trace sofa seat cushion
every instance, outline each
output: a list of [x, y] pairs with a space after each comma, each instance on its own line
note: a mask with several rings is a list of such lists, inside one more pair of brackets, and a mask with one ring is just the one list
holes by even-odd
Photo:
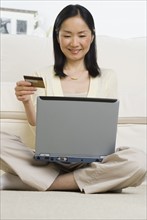
[[16, 119], [22, 119], [22, 120], [26, 119], [25, 113], [24, 110], [23, 104], [17, 100], [14, 89], [16, 84], [16, 82], [2, 82], [1, 85], [1, 118]]
[[116, 147], [125, 146], [127, 146], [143, 150], [146, 154], [147, 153], [146, 142], [146, 132], [147, 128], [145, 124], [120, 124], [118, 125], [117, 134]]
[[19, 136], [22, 140], [24, 144], [27, 144], [25, 145], [31, 148], [34, 148], [34, 145], [35, 141], [34, 136], [32, 132], [32, 130], [29, 125], [27, 121], [26, 120], [14, 119], [0, 119], [1, 129], [2, 132], [6, 132], [11, 134]]

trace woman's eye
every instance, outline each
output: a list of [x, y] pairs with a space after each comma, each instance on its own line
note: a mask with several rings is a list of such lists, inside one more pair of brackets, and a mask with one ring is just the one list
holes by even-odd
[[67, 38], [71, 37], [68, 35], [63, 36], [66, 38]]
[[78, 37], [82, 38], [87, 37], [85, 35], [81, 35]]

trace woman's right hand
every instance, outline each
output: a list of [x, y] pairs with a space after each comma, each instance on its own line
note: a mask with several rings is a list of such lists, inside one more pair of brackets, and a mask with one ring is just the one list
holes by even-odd
[[30, 95], [34, 94], [34, 93], [37, 89], [35, 87], [31, 86], [31, 83], [26, 81], [18, 81], [16, 84], [15, 90], [15, 94], [18, 100], [23, 102], [24, 103], [30, 101], [31, 97], [30, 99]]

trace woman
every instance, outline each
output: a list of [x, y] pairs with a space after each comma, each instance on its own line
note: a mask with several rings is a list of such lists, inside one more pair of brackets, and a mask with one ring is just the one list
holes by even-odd
[[[101, 70], [97, 64], [95, 34], [95, 28], [93, 18], [90, 12], [85, 8], [79, 5], [69, 5], [62, 10], [56, 18], [53, 30], [53, 37], [55, 65], [34, 74], [43, 77], [45, 84], [45, 89], [37, 89], [31, 86], [31, 83], [24, 81], [20, 81], [16, 83], [15, 93], [18, 100], [23, 103], [30, 126], [36, 126], [36, 117], [35, 108], [36, 96], [40, 95], [55, 96], [105, 97], [110, 98], [115, 98], [117, 85], [115, 76], [113, 72], [109, 70]], [[2, 163], [2, 167], [7, 173], [2, 176], [2, 189], [37, 190], [74, 190], [89, 193], [94, 193], [120, 190], [126, 187], [140, 185], [144, 179], [146, 171], [145, 164], [145, 157], [144, 153], [135, 149], [119, 147], [115, 153], [106, 157], [101, 163], [79, 164], [49, 163], [38, 162], [33, 159], [33, 152], [29, 149], [17, 138], [9, 138], [9, 143], [6, 144], [7, 134], [3, 136]], [[5, 155], [7, 150], [9, 153], [9, 157]]]

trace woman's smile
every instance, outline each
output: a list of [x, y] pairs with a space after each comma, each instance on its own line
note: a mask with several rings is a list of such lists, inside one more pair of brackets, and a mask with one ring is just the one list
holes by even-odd
[[78, 53], [82, 50], [80, 49], [70, 49], [68, 50], [72, 53], [71, 54], [75, 55], [80, 54]]

